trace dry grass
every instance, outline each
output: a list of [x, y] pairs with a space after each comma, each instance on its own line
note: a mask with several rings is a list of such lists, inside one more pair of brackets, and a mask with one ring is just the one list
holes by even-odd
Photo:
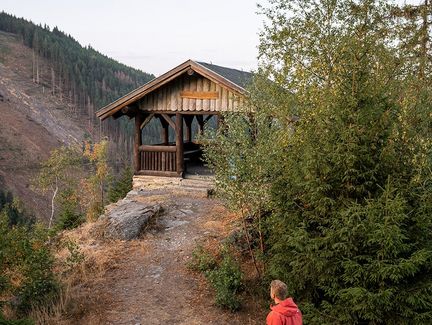
[[[6, 319], [12, 319], [15, 317], [15, 313], [13, 309], [9, 304], [6, 304], [2, 307], [1, 311], [3, 315]], [[0, 297], [1, 301], [9, 301], [7, 300], [11, 297], [6, 297], [2, 296]]]
[[[132, 247], [139, 243], [118, 241], [107, 241], [102, 239], [99, 233], [101, 221], [93, 223], [87, 223], [76, 229], [63, 232], [58, 239], [58, 248], [55, 254], [57, 262], [55, 269], [63, 285], [59, 298], [52, 305], [41, 308], [34, 308], [30, 316], [34, 319], [36, 324], [47, 325], [56, 324], [65, 325], [83, 323], [91, 325], [104, 323], [101, 306], [103, 306], [103, 297], [97, 293], [98, 286], [102, 283], [107, 272], [116, 268], [118, 259]], [[64, 243], [73, 243], [73, 250], [79, 258], [71, 256], [71, 249]]]
[[70, 293], [70, 287], [68, 286], [62, 290], [57, 301], [50, 306], [45, 306], [37, 307], [33, 308], [30, 314], [31, 319], [35, 320], [36, 324], [43, 324], [50, 325], [61, 324], [65, 324], [63, 321], [64, 316], [64, 312], [66, 311], [68, 306], [71, 302], [72, 297]]
[[[97, 281], [102, 278], [107, 271], [116, 267], [116, 261], [118, 256], [124, 253], [126, 244], [121, 241], [112, 241], [108, 242], [95, 235], [99, 228], [99, 222], [94, 223], [87, 223], [80, 227], [74, 230], [64, 232], [59, 241], [63, 243], [71, 242], [78, 245], [79, 251], [84, 256], [84, 260], [67, 278], [75, 285], [74, 276], [81, 283], [89, 281]], [[64, 244], [57, 253], [56, 257], [59, 262], [59, 267], [64, 270], [71, 252]]]

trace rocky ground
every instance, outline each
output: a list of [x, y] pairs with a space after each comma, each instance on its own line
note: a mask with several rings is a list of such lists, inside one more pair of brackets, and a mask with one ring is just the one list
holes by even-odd
[[[146, 192], [131, 192], [126, 199], [134, 201], [134, 205], [140, 204], [144, 206], [161, 206], [163, 211], [149, 221], [139, 239], [128, 241], [112, 241], [102, 245], [112, 245], [112, 250], [121, 246], [121, 251], [117, 250], [116, 257], [111, 259], [113, 267], [105, 272], [102, 279], [87, 288], [88, 299], [98, 302], [78, 320], [74, 319], [72, 323], [78, 321], [83, 324], [139, 324], [143, 325], [162, 324], [263, 324], [266, 311], [261, 305], [249, 300], [240, 312], [234, 313], [222, 310], [214, 305], [213, 293], [202, 275], [189, 270], [187, 266], [193, 250], [199, 241], [217, 244], [229, 232], [230, 215], [218, 200], [194, 196], [193, 192], [177, 193], [165, 190], [153, 190]], [[111, 210], [119, 210], [114, 205]]]

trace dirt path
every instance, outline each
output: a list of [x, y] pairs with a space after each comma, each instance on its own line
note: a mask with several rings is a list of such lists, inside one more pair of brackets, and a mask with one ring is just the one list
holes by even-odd
[[262, 323], [264, 319], [258, 319], [254, 316], [248, 314], [247, 308], [236, 314], [225, 312], [215, 306], [213, 302], [213, 295], [203, 283], [203, 277], [188, 270], [187, 265], [193, 250], [198, 240], [217, 238], [224, 232], [223, 217], [226, 212], [217, 200], [191, 197], [190, 195], [152, 195], [140, 198], [144, 201], [151, 201], [159, 203], [164, 207], [165, 211], [139, 242], [139, 245], [133, 245], [117, 264], [116, 268], [106, 274], [104, 281], [98, 291], [103, 298], [104, 305], [100, 311], [104, 324], [139, 324], [143, 325], [162, 324], [255, 324]]

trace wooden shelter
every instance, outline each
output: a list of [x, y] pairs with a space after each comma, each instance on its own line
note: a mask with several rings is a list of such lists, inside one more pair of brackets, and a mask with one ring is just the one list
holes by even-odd
[[[253, 80], [251, 73], [196, 61], [189, 60], [120, 98], [99, 110], [96, 114], [101, 120], [111, 117], [116, 118], [125, 115], [135, 119], [134, 153], [134, 166], [136, 175], [171, 176], [182, 177], [185, 169], [185, 161], [200, 150], [198, 144], [192, 142], [192, 123], [195, 118], [199, 127], [199, 132], [203, 132], [204, 124], [213, 117], [218, 117], [223, 111], [235, 111], [243, 101], [246, 93], [245, 87]], [[142, 130], [154, 117], [160, 120], [162, 142], [155, 144], [142, 144]], [[175, 143], [169, 143], [169, 131], [170, 127], [175, 133]]]

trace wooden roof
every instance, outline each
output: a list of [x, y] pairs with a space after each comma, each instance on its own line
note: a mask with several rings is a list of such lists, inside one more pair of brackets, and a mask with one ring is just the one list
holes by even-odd
[[253, 75], [251, 73], [197, 61], [189, 60], [156, 78], [102, 108], [96, 112], [97, 117], [103, 120], [113, 115], [121, 110], [121, 109], [134, 103], [180, 76], [186, 74], [191, 70], [217, 84], [218, 85], [227, 89], [234, 94], [243, 97], [246, 93], [246, 87], [252, 80]]

